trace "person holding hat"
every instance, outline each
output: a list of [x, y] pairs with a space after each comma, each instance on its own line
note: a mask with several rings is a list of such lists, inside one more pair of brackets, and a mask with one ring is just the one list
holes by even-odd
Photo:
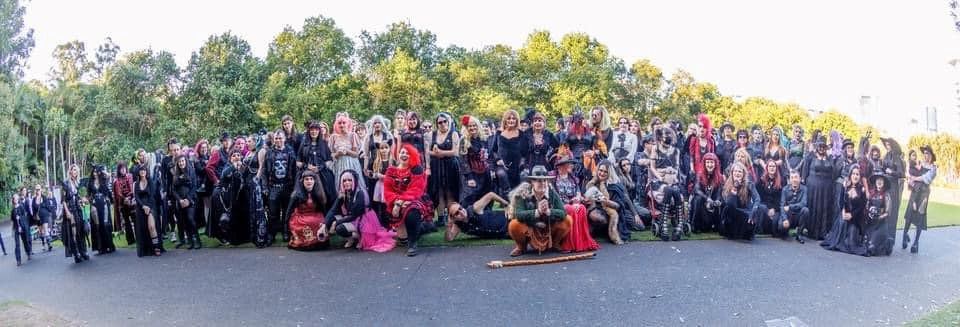
[[915, 156], [911, 151], [910, 166], [910, 176], [907, 180], [910, 186], [911, 192], [911, 196], [904, 217], [905, 221], [902, 248], [905, 249], [909, 241], [908, 232], [911, 225], [916, 227], [915, 237], [911, 249], [911, 253], [917, 253], [921, 231], [926, 229], [928, 200], [929, 201], [930, 187], [937, 174], [936, 156], [932, 149], [929, 145], [924, 145], [919, 149], [924, 159], [916, 161]]
[[516, 248], [511, 251], [510, 256], [519, 256], [525, 253], [529, 246], [541, 253], [550, 249], [558, 248], [568, 236], [573, 220], [567, 216], [561, 196], [551, 187], [550, 181], [555, 178], [549, 175], [545, 167], [537, 166], [532, 168], [529, 174], [525, 177], [525, 181], [510, 192], [508, 210], [511, 220], [508, 225], [508, 232], [510, 236], [516, 243]]
[[803, 222], [804, 229], [798, 229], [798, 232], [805, 232], [807, 237], [817, 240], [822, 240], [830, 229], [836, 214], [836, 188], [835, 178], [837, 171], [833, 161], [828, 152], [829, 147], [823, 135], [815, 141], [816, 151], [811, 155], [805, 158], [800, 174], [802, 184], [807, 188], [807, 206], [809, 210], [809, 219]]
[[867, 217], [864, 232], [867, 237], [867, 248], [868, 254], [872, 256], [883, 255], [890, 255], [895, 240], [888, 234], [886, 225], [891, 222], [890, 217], [892, 205], [889, 193], [890, 181], [884, 174], [874, 174], [868, 180]]
[[600, 247], [590, 234], [590, 228], [587, 219], [587, 210], [583, 203], [584, 199], [581, 192], [580, 181], [573, 173], [576, 161], [568, 150], [558, 154], [555, 164], [556, 169], [554, 174], [553, 185], [564, 204], [563, 208], [572, 223], [568, 236], [560, 245], [561, 252], [578, 252], [595, 250]]

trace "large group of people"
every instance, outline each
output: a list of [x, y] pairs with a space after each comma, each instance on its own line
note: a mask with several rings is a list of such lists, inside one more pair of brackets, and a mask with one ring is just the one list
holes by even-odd
[[424, 121], [418, 113], [398, 110], [391, 119], [375, 114], [362, 125], [347, 113], [337, 113], [331, 130], [324, 121], [298, 122], [283, 116], [276, 131], [234, 136], [222, 132], [218, 146], [202, 139], [190, 146], [172, 137], [164, 149], [151, 152], [141, 149], [111, 172], [103, 165], [93, 165], [89, 178], [80, 179], [80, 167], [71, 165], [56, 197], [39, 185], [31, 195], [25, 188], [11, 199], [19, 265], [21, 242], [28, 259], [32, 255], [30, 225], [38, 225], [44, 251], [51, 251], [50, 234], [55, 222], [67, 256], [79, 263], [89, 259], [87, 246], [103, 255], [116, 251], [113, 234], [122, 234], [129, 245], [136, 244], [138, 256], [162, 256], [164, 240], [170, 239], [177, 248], [201, 249], [200, 231], [224, 244], [268, 247], [282, 240], [291, 250], [329, 249], [333, 233], [346, 241], [344, 246], [383, 253], [401, 245], [409, 256], [416, 256], [420, 237], [442, 229], [448, 242], [463, 234], [481, 238], [511, 239], [517, 243], [510, 256], [546, 251], [577, 252], [599, 249], [598, 238], [615, 245], [628, 243], [634, 233], [648, 229], [663, 241], [682, 239], [692, 233], [715, 232], [729, 239], [751, 240], [760, 233], [782, 238], [821, 240], [823, 248], [868, 256], [891, 254], [903, 188], [909, 188], [902, 247], [908, 247], [910, 226], [915, 227], [911, 252], [917, 253], [921, 230], [926, 229], [926, 208], [932, 181], [936, 175], [936, 157], [929, 145], [909, 152], [907, 163], [897, 141], [880, 137], [880, 146], [871, 145], [869, 133], [856, 144], [836, 131], [813, 131], [808, 137], [799, 125], [788, 135], [781, 127], [737, 126], [726, 122], [716, 129], [702, 113], [690, 124], [653, 117], [646, 126], [625, 116], [615, 120], [599, 105], [585, 112], [577, 106], [568, 117], [554, 117], [555, 128], [548, 128], [547, 117], [534, 109], [505, 111], [499, 121], [467, 116], [456, 119], [446, 112]]

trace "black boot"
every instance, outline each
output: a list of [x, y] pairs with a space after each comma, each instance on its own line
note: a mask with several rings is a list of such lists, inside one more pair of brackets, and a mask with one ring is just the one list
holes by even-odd
[[195, 243], [195, 249], [200, 249], [203, 247], [202, 244], [201, 237], [200, 239], [199, 233], [194, 235]]
[[81, 263], [83, 260], [79, 255], [75, 254], [74, 257], [75, 263]]
[[902, 249], [907, 249], [910, 239], [908, 235], [908, 231], [905, 227], [903, 234], [902, 241]]

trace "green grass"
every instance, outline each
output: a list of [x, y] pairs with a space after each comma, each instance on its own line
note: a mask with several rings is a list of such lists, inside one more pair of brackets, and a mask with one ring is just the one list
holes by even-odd
[[[960, 206], [935, 202], [931, 202], [928, 206], [927, 215], [927, 223], [928, 227], [960, 226]], [[906, 208], [907, 208], [906, 199], [901, 202], [899, 218], [900, 216], [901, 218], [898, 222], [898, 228], [903, 229], [904, 221], [903, 219]]]
[[956, 301], [922, 318], [905, 324], [905, 326], [913, 327], [928, 326], [960, 326], [960, 301]]

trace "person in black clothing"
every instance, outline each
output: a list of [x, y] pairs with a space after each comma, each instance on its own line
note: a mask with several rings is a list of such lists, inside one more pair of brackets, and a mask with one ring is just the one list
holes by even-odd
[[286, 206], [290, 201], [290, 195], [293, 190], [295, 178], [294, 169], [297, 157], [292, 148], [285, 143], [285, 135], [283, 130], [279, 130], [274, 133], [271, 147], [266, 153], [263, 165], [263, 174], [269, 194], [267, 204], [269, 211], [267, 246], [272, 245], [276, 232], [282, 232], [283, 242], [289, 242], [290, 234], [288, 225], [289, 213]]
[[11, 208], [11, 217], [15, 246], [15, 255], [17, 263], [17, 267], [21, 265], [21, 242], [28, 260], [32, 260], [32, 239], [30, 236], [30, 228], [29, 217], [26, 208], [18, 193], [12, 196]]
[[111, 213], [108, 207], [111, 201], [111, 193], [108, 186], [106, 169], [101, 165], [96, 165], [92, 171], [91, 177], [87, 184], [87, 197], [91, 199], [91, 211], [90, 218], [92, 249], [101, 254], [111, 253], [115, 251], [115, 246], [113, 242]]
[[[336, 197], [335, 183], [332, 170], [333, 164], [332, 155], [327, 142], [323, 138], [321, 122], [311, 121], [308, 128], [308, 132], [304, 136], [303, 142], [296, 158], [296, 164], [300, 171], [299, 174], [309, 170], [316, 174], [320, 180], [318, 181], [322, 187], [325, 198], [332, 199]], [[324, 211], [328, 209], [327, 207], [321, 207]]]
[[720, 162], [720, 171], [725, 171], [733, 161], [734, 157], [734, 151], [738, 148], [738, 144], [740, 133], [736, 133], [736, 139], [735, 136], [735, 128], [733, 124], [729, 122], [725, 122], [720, 129], [721, 138], [717, 140], [716, 153]]
[[781, 215], [781, 197], [784, 184], [781, 178], [780, 167], [774, 159], [770, 159], [766, 161], [764, 172], [756, 183], [756, 188], [762, 203], [766, 208], [763, 219], [759, 222], [759, 233], [764, 234], [774, 234]]
[[335, 233], [341, 237], [346, 238], [347, 241], [344, 247], [349, 248], [353, 247], [359, 239], [359, 221], [369, 209], [366, 193], [360, 185], [357, 185], [359, 178], [359, 174], [355, 171], [348, 169], [341, 173], [340, 180], [340, 192], [330, 209], [326, 214], [324, 222], [320, 227], [320, 231], [325, 235]]
[[292, 116], [288, 115], [284, 115], [281, 119], [281, 129], [284, 136], [286, 145], [291, 147], [295, 154], [299, 150], [303, 136], [296, 131], [295, 125]]
[[[173, 159], [180, 155], [181, 146], [176, 138], [170, 138], [167, 143], [167, 155], [161, 160], [160, 171], [161, 196], [164, 206], [161, 221], [162, 230], [160, 234], [165, 234], [169, 228], [171, 232], [176, 225], [177, 218], [175, 214], [178, 210], [174, 204], [172, 193], [174, 163]], [[172, 235], [171, 240], [177, 243], [179, 238], [178, 248], [185, 245], [184, 234], [182, 228]]]
[[63, 194], [61, 198], [64, 209], [64, 218], [61, 224], [61, 233], [65, 251], [65, 257], [73, 256], [76, 264], [89, 259], [86, 246], [88, 233], [81, 209], [79, 191], [80, 187], [79, 168], [76, 164], [72, 164], [68, 171], [68, 177], [63, 183]]
[[809, 210], [809, 219], [803, 223], [804, 227], [800, 232], [806, 231], [806, 236], [815, 240], [822, 240], [830, 230], [839, 209], [836, 204], [838, 193], [835, 180], [838, 171], [837, 167], [827, 151], [829, 147], [826, 142], [826, 137], [822, 136], [815, 141], [816, 150], [813, 155], [808, 155], [801, 167], [801, 180], [807, 189], [807, 203]]
[[731, 239], [753, 240], [757, 225], [762, 217], [762, 213], [766, 212], [766, 208], [761, 202], [758, 194], [754, 186], [746, 176], [746, 169], [743, 164], [736, 162], [730, 165], [730, 176], [726, 179], [723, 192], [724, 200], [724, 206], [721, 212], [721, 235]]
[[133, 172], [134, 177], [133, 190], [135, 205], [135, 220], [134, 225], [136, 237], [137, 249], [137, 253], [138, 257], [149, 256], [149, 255], [160, 256], [164, 251], [159, 231], [159, 222], [156, 218], [159, 211], [157, 210], [160, 203], [159, 187], [155, 178], [151, 178], [151, 168], [145, 163], [134, 167]]
[[790, 171], [789, 185], [782, 190], [780, 203], [782, 207], [780, 218], [774, 231], [774, 235], [785, 238], [789, 236], [789, 230], [795, 227], [797, 231], [794, 238], [801, 244], [805, 243], [801, 235], [810, 213], [808, 208], [807, 187], [801, 184], [801, 177], [799, 171]]
[[523, 134], [519, 131], [518, 126], [519, 117], [517, 112], [513, 110], [507, 110], [502, 117], [502, 122], [503, 130], [499, 131], [488, 140], [490, 143], [490, 150], [489, 163], [495, 173], [496, 178], [495, 181], [497, 188], [496, 192], [502, 196], [506, 194], [521, 182], [520, 176], [523, 154], [527, 152], [526, 145], [526, 140]]
[[887, 231], [891, 237], [895, 237], [896, 231], [896, 227], [899, 216], [900, 202], [901, 202], [906, 174], [906, 167], [902, 150], [898, 142], [891, 138], [880, 138], [886, 150], [886, 153], [883, 158], [883, 171], [889, 182], [889, 189], [891, 206], [887, 219]]
[[56, 217], [57, 207], [56, 199], [54, 198], [49, 190], [44, 190], [39, 205], [37, 205], [37, 215], [40, 222], [40, 232], [44, 241], [42, 244], [46, 245], [45, 251], [52, 251], [52, 247], [50, 233], [50, 226], [54, 221]]
[[176, 164], [174, 169], [173, 184], [171, 191], [176, 209], [176, 214], [179, 218], [178, 228], [183, 229], [186, 238], [183, 243], [187, 243], [189, 245], [188, 249], [197, 249], [201, 247], [201, 243], [198, 232], [195, 219], [196, 208], [198, 200], [197, 191], [197, 179], [194, 167], [190, 164], [185, 156], [181, 155], [175, 159]]
[[448, 207], [448, 211], [450, 215], [451, 226], [445, 234], [445, 240], [449, 242], [455, 239], [457, 235], [461, 232], [481, 238], [502, 239], [508, 239], [508, 221], [504, 211], [494, 211], [491, 204], [495, 201], [499, 203], [505, 208], [509, 205], [509, 202], [492, 191], [478, 198], [473, 197], [464, 199], [467, 206], [462, 205], [458, 202], [452, 202]]
[[720, 161], [716, 155], [712, 153], [707, 153], [703, 158], [703, 164], [699, 166], [702, 170], [697, 172], [696, 177], [693, 197], [691, 203], [691, 210], [693, 226], [693, 231], [696, 233], [719, 230], [720, 224], [720, 208], [723, 200], [721, 195], [724, 182], [719, 165]]
[[211, 150], [208, 140], [202, 139], [195, 144], [194, 149], [196, 156], [191, 162], [193, 164], [194, 174], [197, 179], [197, 191], [198, 200], [195, 209], [195, 222], [198, 228], [206, 227], [210, 205], [210, 198], [213, 189], [213, 185], [205, 171], [205, 167], [211, 156]]

